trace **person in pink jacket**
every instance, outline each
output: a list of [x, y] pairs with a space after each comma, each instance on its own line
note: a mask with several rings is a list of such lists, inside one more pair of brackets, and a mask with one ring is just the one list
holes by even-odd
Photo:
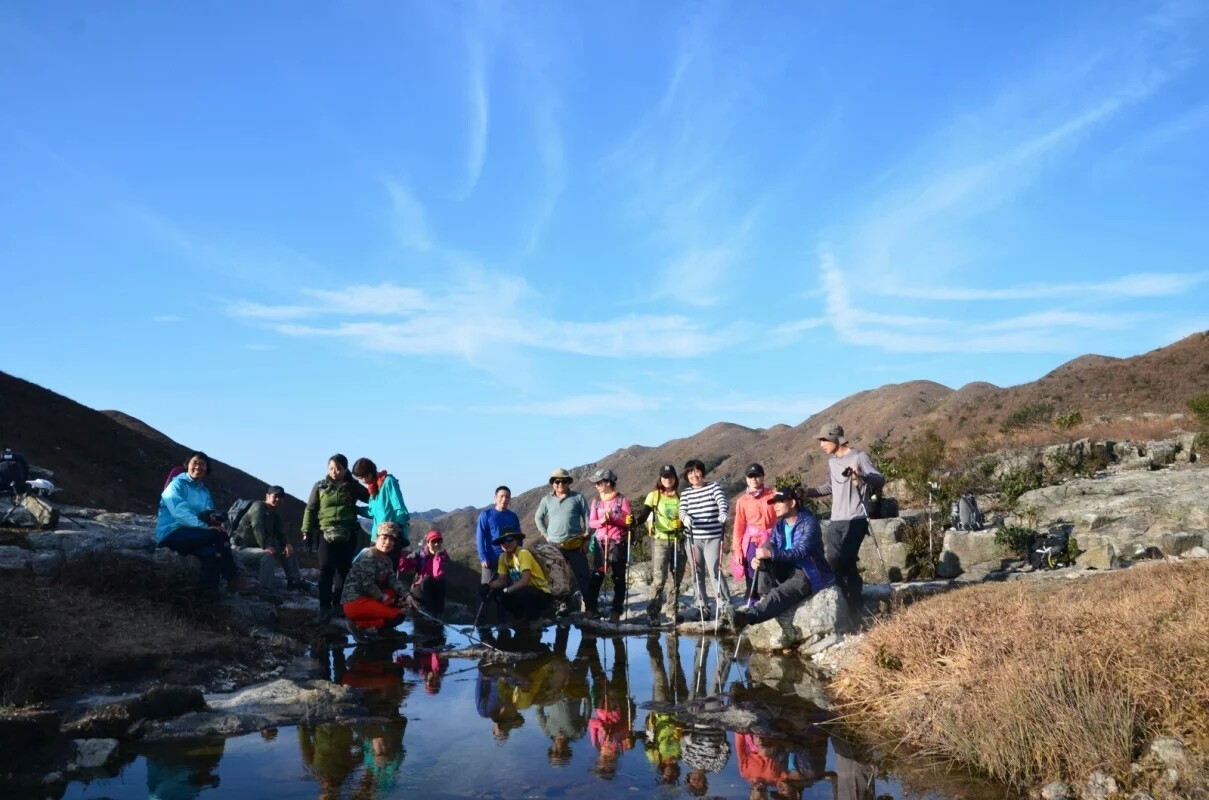
[[421, 549], [412, 555], [404, 554], [400, 559], [398, 565], [400, 572], [414, 572], [414, 579], [408, 595], [411, 603], [438, 617], [443, 613], [446, 591], [446, 572], [449, 556], [443, 549], [443, 536], [438, 530], [430, 530], [426, 535]]
[[756, 549], [766, 543], [777, 520], [775, 512], [768, 501], [775, 492], [764, 485], [765, 473], [761, 463], [752, 463], [745, 470], [747, 489], [734, 503], [734, 521], [731, 552], [731, 571], [736, 580], [744, 579], [749, 608], [754, 608], [758, 599], [758, 593], [755, 587], [755, 571], [750, 567]]
[[621, 619], [627, 594], [626, 575], [628, 539], [627, 534], [632, 521], [630, 500], [616, 491], [617, 475], [610, 469], [596, 470], [590, 478], [595, 485], [599, 496], [590, 503], [589, 528], [595, 532], [592, 547], [595, 555], [594, 564], [595, 568], [589, 580], [588, 594], [585, 598], [586, 613], [589, 618], [599, 617], [598, 603], [599, 595], [604, 580], [606, 568], [611, 569], [614, 587], [610, 619], [615, 622]]

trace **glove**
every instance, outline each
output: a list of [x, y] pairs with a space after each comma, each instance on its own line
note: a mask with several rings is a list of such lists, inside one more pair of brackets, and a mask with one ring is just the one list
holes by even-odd
[[479, 585], [479, 595], [481, 599], [487, 599], [490, 593], [491, 593], [492, 589], [489, 584], [483, 583]]
[[632, 514], [627, 514], [625, 517], [625, 526], [628, 528], [632, 526], [634, 521]]
[[494, 601], [499, 602], [504, 595], [504, 590], [501, 588], [495, 588], [491, 589], [489, 597]]

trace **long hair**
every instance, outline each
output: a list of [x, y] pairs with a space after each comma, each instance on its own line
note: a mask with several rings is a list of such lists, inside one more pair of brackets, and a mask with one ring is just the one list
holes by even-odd
[[[673, 479], [672, 490], [678, 495], [679, 479], [678, 475], [674, 469], [669, 477]], [[664, 476], [661, 472], [656, 478], [654, 489], [662, 493], [663, 489], [662, 480]]]

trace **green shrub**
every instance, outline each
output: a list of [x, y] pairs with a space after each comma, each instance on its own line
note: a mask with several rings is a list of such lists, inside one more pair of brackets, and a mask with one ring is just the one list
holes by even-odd
[[1056, 408], [1052, 402], [1038, 402], [1021, 407], [1011, 412], [1002, 424], [1000, 430], [1003, 434], [1007, 434], [1017, 429], [1040, 425], [1045, 425], [1049, 423]]
[[1044, 470], [1038, 465], [1032, 465], [1025, 467], [1019, 468], [1005, 474], [997, 481], [996, 489], [1003, 497], [1008, 507], [1014, 506], [1019, 499], [1024, 493], [1040, 488], [1044, 485]]
[[946, 443], [933, 429], [927, 429], [922, 433], [902, 444], [898, 449], [896, 463], [898, 474], [915, 500], [919, 500], [928, 497], [929, 483], [933, 481], [945, 464]]
[[1209, 393], [1199, 395], [1188, 400], [1187, 405], [1188, 409], [1194, 414], [1202, 426], [1209, 428]]
[[1069, 430], [1083, 423], [1083, 418], [1082, 411], [1077, 410], [1056, 416], [1053, 421], [1055, 427], [1061, 430]]
[[1001, 524], [996, 528], [995, 539], [996, 543], [1016, 555], [1022, 557], [1027, 556], [1030, 545], [1037, 535], [1036, 531], [1023, 526], [1006, 526]]

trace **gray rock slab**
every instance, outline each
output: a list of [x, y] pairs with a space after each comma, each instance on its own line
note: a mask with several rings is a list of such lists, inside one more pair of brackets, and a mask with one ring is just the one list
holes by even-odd
[[74, 739], [75, 751], [73, 762], [74, 767], [78, 769], [95, 769], [105, 766], [114, 756], [119, 746], [118, 740], [110, 738], [96, 738], [92, 739]]
[[845, 601], [832, 586], [816, 594], [807, 601], [776, 618], [746, 627], [744, 634], [753, 650], [776, 650], [790, 648], [799, 649], [804, 647], [808, 650], [839, 632], [845, 632], [854, 628], [854, 621]]
[[0, 572], [24, 572], [30, 568], [33, 552], [17, 546], [6, 545], [0, 547]]

